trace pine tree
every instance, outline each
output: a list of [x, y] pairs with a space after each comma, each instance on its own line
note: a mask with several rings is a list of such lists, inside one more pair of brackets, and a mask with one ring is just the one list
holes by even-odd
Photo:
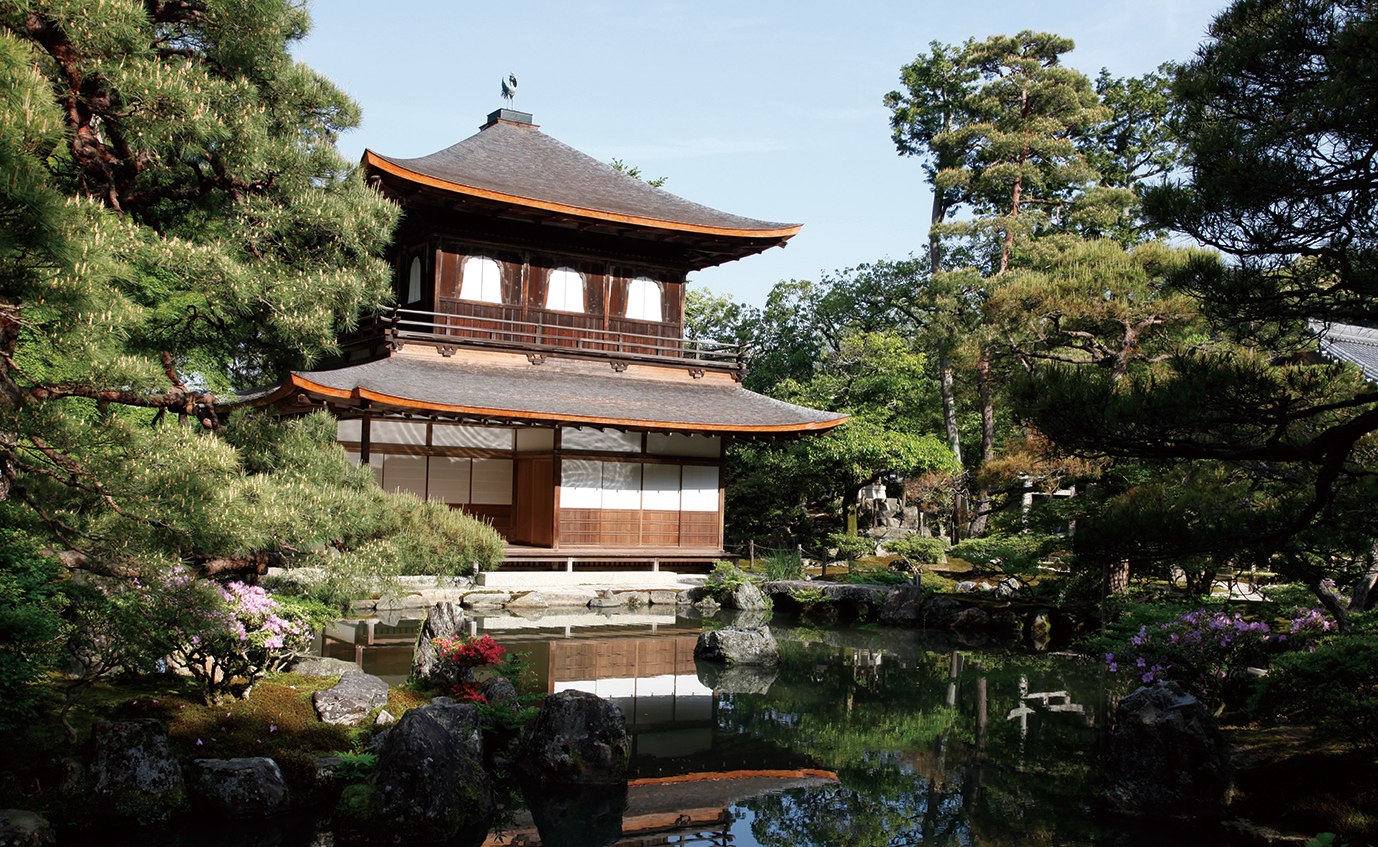
[[[308, 31], [305, 9], [286, 0], [0, 0], [0, 484], [0, 522], [22, 526], [79, 567], [122, 578], [181, 561], [213, 571], [338, 552], [375, 561], [419, 520], [422, 539], [454, 534], [457, 523], [441, 509], [385, 495], [335, 447], [329, 420], [289, 424], [221, 418], [233, 391], [273, 380], [332, 351], [338, 333], [389, 295], [390, 270], [381, 256], [399, 213], [366, 185], [334, 147], [338, 133], [357, 124], [359, 109], [329, 82], [291, 58], [287, 47]], [[495, 536], [468, 548], [490, 566]]]

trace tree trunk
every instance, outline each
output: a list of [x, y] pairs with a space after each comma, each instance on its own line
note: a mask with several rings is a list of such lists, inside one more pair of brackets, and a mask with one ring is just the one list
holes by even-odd
[[1378, 540], [1376, 540], [1367, 556], [1367, 567], [1365, 572], [1354, 585], [1348, 608], [1349, 612], [1360, 612], [1368, 610], [1378, 598], [1378, 592], [1373, 591], [1375, 585], [1378, 581]]
[[939, 338], [937, 350], [938, 355], [939, 383], [943, 420], [948, 444], [959, 469], [963, 466], [960, 436], [955, 411], [954, 384], [954, 371], [948, 350], [949, 343], [947, 337]]
[[[978, 380], [981, 411], [982, 441], [982, 450], [981, 461], [983, 465], [991, 461], [994, 454], [994, 417], [992, 375], [989, 350], [983, 348], [978, 365]], [[991, 493], [988, 486], [982, 485], [978, 492], [976, 513], [970, 525], [968, 536], [978, 538], [984, 536], [991, 507]]]
[[1340, 633], [1349, 633], [1350, 625], [1347, 607], [1341, 600], [1329, 587], [1325, 585], [1318, 572], [1308, 577], [1307, 584], [1324, 608], [1335, 618]]

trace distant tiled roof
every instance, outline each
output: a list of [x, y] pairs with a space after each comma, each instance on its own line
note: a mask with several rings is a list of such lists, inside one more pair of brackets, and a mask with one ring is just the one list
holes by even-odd
[[1365, 378], [1371, 382], [1378, 382], [1378, 329], [1354, 325], [1313, 321], [1311, 327], [1318, 337], [1321, 354], [1331, 359], [1355, 364], [1362, 370]]
[[533, 124], [494, 119], [477, 134], [446, 149], [424, 157], [409, 159], [391, 158], [366, 150], [364, 165], [404, 178], [452, 191], [566, 213], [647, 226], [712, 234], [786, 239], [798, 231], [801, 225], [763, 221], [725, 213], [681, 198], [622, 173], [542, 133]]
[[599, 368], [571, 369], [554, 364], [511, 367], [405, 356], [393, 357], [333, 370], [293, 373], [289, 381], [256, 399], [273, 402], [300, 392], [341, 403], [367, 401], [373, 409], [452, 415], [495, 422], [572, 423], [636, 429], [771, 436], [826, 432], [848, 419], [846, 415], [809, 409], [762, 396], [726, 380], [692, 380], [685, 371], [681, 379], [651, 379]]

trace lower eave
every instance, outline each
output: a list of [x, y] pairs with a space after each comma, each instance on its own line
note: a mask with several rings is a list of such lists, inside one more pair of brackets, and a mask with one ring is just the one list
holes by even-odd
[[531, 426], [591, 426], [631, 430], [723, 435], [743, 440], [789, 438], [826, 433], [846, 421], [848, 416], [787, 404], [744, 389], [729, 378], [695, 379], [688, 372], [665, 368], [656, 379], [618, 372], [585, 363], [557, 364], [489, 365], [412, 355], [396, 356], [328, 371], [295, 372], [273, 389], [242, 401], [253, 406], [275, 405], [289, 412], [324, 405], [338, 414], [429, 417], [479, 424]]

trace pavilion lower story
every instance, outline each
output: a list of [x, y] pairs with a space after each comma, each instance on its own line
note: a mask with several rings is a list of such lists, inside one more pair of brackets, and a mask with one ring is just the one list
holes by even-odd
[[379, 486], [449, 505], [491, 524], [508, 541], [505, 569], [564, 570], [638, 569], [706, 572], [714, 559], [724, 558], [724, 452], [728, 442], [827, 433], [847, 417], [787, 404], [747, 391], [729, 374], [693, 369], [639, 366], [441, 350], [407, 347], [384, 358], [331, 370], [294, 373], [280, 385], [244, 401], [257, 405], [273, 404], [288, 411], [325, 408], [338, 418], [337, 440], [358, 463], [370, 467]]

